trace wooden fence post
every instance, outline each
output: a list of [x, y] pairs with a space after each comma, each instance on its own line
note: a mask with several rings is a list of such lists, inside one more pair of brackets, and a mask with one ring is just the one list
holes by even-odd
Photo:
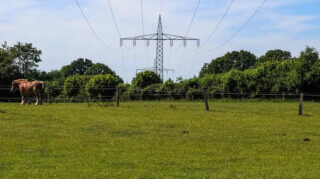
[[116, 90], [117, 91], [116, 94], [116, 101], [117, 107], [119, 107], [120, 99], [120, 89], [118, 86]]
[[299, 115], [303, 115], [303, 103], [304, 93], [302, 93], [300, 94], [300, 98], [299, 111]]
[[50, 87], [48, 85], [47, 90], [48, 88], [47, 95], [47, 101], [50, 105], [51, 104], [50, 97]]
[[204, 93], [204, 99], [206, 111], [209, 111], [209, 108], [207, 96], [207, 91], [205, 88]]

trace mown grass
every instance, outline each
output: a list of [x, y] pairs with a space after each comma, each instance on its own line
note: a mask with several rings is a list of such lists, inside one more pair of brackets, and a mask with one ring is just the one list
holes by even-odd
[[210, 102], [211, 112], [205, 112], [203, 102], [131, 102], [121, 103], [120, 109], [113, 105], [57, 104], [39, 106], [4, 103], [0, 103], [0, 178], [151, 178], [320, 178], [320, 103], [305, 102], [305, 116], [297, 116], [298, 104], [294, 102]]

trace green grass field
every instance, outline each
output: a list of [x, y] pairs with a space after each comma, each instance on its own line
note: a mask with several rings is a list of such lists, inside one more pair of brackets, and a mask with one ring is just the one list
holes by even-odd
[[320, 103], [306, 102], [304, 108], [304, 116], [298, 116], [298, 103], [292, 102], [223, 102], [219, 101], [210, 103], [211, 112], [205, 112], [203, 102], [175, 102], [131, 102], [121, 103], [120, 109], [110, 103], [97, 105], [79, 104], [57, 104], [38, 106], [7, 103], [0, 103], [0, 178], [172, 178], [320, 178]]

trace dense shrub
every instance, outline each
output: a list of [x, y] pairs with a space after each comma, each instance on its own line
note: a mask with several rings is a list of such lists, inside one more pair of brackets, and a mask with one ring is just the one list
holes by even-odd
[[200, 78], [208, 74], [215, 74], [224, 73], [229, 71], [233, 69], [241, 70], [242, 71], [250, 68], [254, 66], [256, 62], [257, 58], [255, 55], [250, 52], [242, 50], [240, 51], [235, 51], [226, 53], [224, 56], [213, 59], [208, 65], [208, 63], [203, 66], [199, 74]]
[[141, 99], [146, 100], [152, 100], [159, 99], [161, 98], [160, 93], [161, 84], [152, 84], [154, 85], [150, 85], [145, 88], [141, 91]]
[[170, 79], [168, 80], [163, 84], [159, 86], [159, 91], [158, 89], [159, 94], [162, 99], [179, 99], [179, 97], [180, 96], [176, 95], [177, 91], [177, 85]]
[[186, 99], [188, 100], [203, 99], [203, 90], [201, 89], [197, 89], [192, 88], [188, 89], [188, 90], [186, 94]]
[[93, 76], [87, 84], [86, 83], [86, 88], [85, 88], [87, 93], [91, 98], [106, 99], [110, 99], [114, 96], [116, 91], [116, 87], [121, 83], [123, 82], [119, 77], [108, 74], [106, 75], [99, 75]]
[[52, 98], [62, 97], [64, 93], [63, 82], [64, 81], [54, 80], [54, 81], [50, 81], [46, 82], [45, 87], [46, 85], [46, 91], [45, 89], [46, 97], [50, 92], [49, 97]]
[[133, 78], [132, 83], [135, 87], [144, 88], [153, 84], [157, 84], [162, 82], [160, 76], [155, 73], [156, 72], [150, 71], [145, 71], [137, 74], [136, 77]]
[[89, 81], [91, 77], [92, 76], [82, 75], [72, 75], [74, 76], [67, 77], [64, 83], [64, 93], [66, 97], [71, 98], [85, 98], [86, 96], [85, 87], [86, 85]]

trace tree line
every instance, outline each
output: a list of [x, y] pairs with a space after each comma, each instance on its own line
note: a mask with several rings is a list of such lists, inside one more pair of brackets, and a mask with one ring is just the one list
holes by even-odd
[[300, 53], [300, 57], [292, 57], [290, 52], [279, 50], [270, 50], [266, 52], [266, 54], [258, 58], [252, 53], [245, 51], [235, 51], [213, 60], [209, 64], [205, 64], [201, 70], [199, 77], [199, 80], [203, 87], [222, 92], [245, 93], [258, 93], [265, 92], [280, 93], [284, 92], [289, 93], [320, 93], [320, 67], [319, 54], [315, 48], [306, 47], [306, 49]]
[[[175, 81], [171, 79], [163, 82], [158, 75], [151, 71], [147, 71], [139, 73], [133, 78], [131, 84], [124, 84], [123, 80], [111, 69], [107, 65], [100, 63], [94, 63], [89, 59], [79, 58], [73, 61], [68, 65], [63, 66], [58, 70], [47, 72], [38, 69], [38, 65], [41, 60], [41, 56], [42, 52], [35, 47], [30, 43], [18, 43], [10, 47], [4, 42], [0, 49], [0, 86], [5, 87], [10, 86], [12, 80], [19, 78], [26, 78], [31, 81], [34, 80], [42, 80], [46, 82], [48, 88], [45, 93], [50, 93], [51, 98], [62, 98], [70, 100], [89, 99], [112, 99], [116, 92], [116, 87], [119, 87], [123, 99], [199, 99], [203, 97], [203, 90], [207, 90], [209, 95], [216, 95], [222, 93], [236, 94], [235, 97], [242, 96], [238, 94], [248, 94], [252, 97], [262, 93], [319, 93], [320, 87], [320, 65], [319, 54], [315, 48], [307, 47], [302, 51], [298, 57], [293, 57], [290, 52], [277, 49], [268, 51], [263, 55], [259, 57], [252, 53], [244, 50], [229, 52], [222, 56], [211, 60], [211, 62], [204, 64], [198, 76], [189, 79], [177, 78]], [[12, 96], [8, 91], [1, 91], [0, 97], [5, 97]]]

